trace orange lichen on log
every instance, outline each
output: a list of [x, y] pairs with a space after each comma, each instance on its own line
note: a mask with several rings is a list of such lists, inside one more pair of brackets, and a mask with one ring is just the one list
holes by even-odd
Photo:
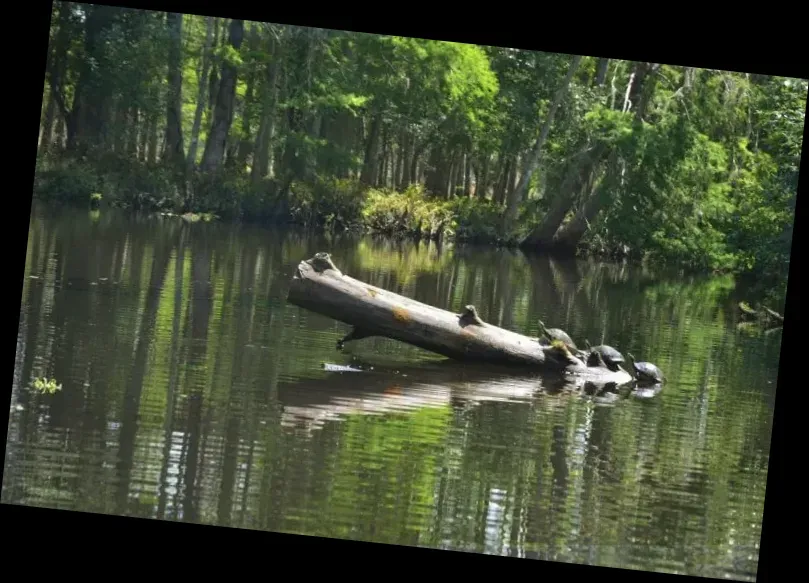
[[401, 307], [396, 307], [392, 309], [394, 317], [397, 321], [406, 323], [410, 321], [410, 316], [407, 310]]

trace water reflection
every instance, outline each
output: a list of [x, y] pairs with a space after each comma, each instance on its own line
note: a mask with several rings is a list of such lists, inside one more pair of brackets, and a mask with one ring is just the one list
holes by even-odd
[[[106, 211], [95, 216], [35, 209], [29, 236], [2, 494], [5, 502], [500, 554], [753, 580], [756, 566], [780, 335], [738, 333], [731, 306], [732, 281], [720, 278], [657, 282], [628, 266], [527, 258], [518, 253], [300, 235], [256, 228], [125, 218]], [[454, 312], [472, 302], [487, 321], [535, 336], [538, 319], [567, 330], [577, 342], [607, 343], [662, 367], [667, 385], [630, 391], [564, 387], [545, 378], [488, 367], [462, 367], [415, 348], [381, 338], [364, 339], [336, 352], [335, 343], [349, 327], [285, 303], [288, 282], [298, 262], [327, 247], [346, 274]], [[64, 388], [51, 396], [30, 389], [36, 377], [56, 378]], [[323, 362], [362, 365], [363, 373], [337, 373], [322, 369]]]

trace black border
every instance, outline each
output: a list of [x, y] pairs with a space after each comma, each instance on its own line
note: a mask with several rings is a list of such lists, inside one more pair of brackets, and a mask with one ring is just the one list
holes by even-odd
[[[566, 15], [558, 5], [532, 5], [530, 11], [518, 5], [449, 5], [445, 12], [409, 2], [384, 5], [343, 4], [324, 8], [312, 3], [254, 3], [232, 0], [209, 7], [200, 2], [131, 0], [106, 4], [265, 21], [526, 48], [556, 52], [809, 78], [804, 52], [805, 38], [797, 13], [788, 9], [769, 19], [758, 9], [719, 10], [716, 19], [706, 17], [707, 11], [678, 10], [682, 5], [657, 5], [658, 14], [648, 5], [620, 5], [602, 12], [580, 4]], [[295, 559], [299, 552], [306, 563], [289, 562], [295, 577], [314, 575], [314, 565], [329, 573], [356, 576], [356, 570], [377, 579], [387, 574], [369, 567], [381, 559], [384, 566], [411, 567], [415, 574], [430, 577], [434, 561], [454, 568], [453, 574], [494, 570], [499, 575], [523, 572], [533, 580], [547, 576], [619, 577], [621, 581], [698, 581], [702, 578], [423, 549], [331, 539], [25, 507], [2, 504], [0, 523], [9, 534], [4, 545], [7, 575], [11, 566], [28, 567], [21, 553], [35, 555], [34, 569], [55, 568], [63, 578], [67, 574], [113, 576], [140, 567], [149, 575], [167, 575], [166, 567], [176, 567], [187, 577], [194, 567], [212, 576], [214, 567], [236, 576], [270, 577], [281, 570], [282, 559]], [[51, 2], [14, 3], [23, 15], [8, 11], [10, 29], [18, 24], [20, 36], [6, 35], [6, 78], [12, 82], [5, 92], [7, 121], [19, 120], [26, 105], [31, 145], [24, 146], [10, 127], [6, 139], [12, 157], [29, 156], [25, 161], [7, 163], [7, 168], [28, 168], [20, 188], [7, 189], [4, 204], [13, 210], [11, 224], [19, 230], [16, 274], [10, 277], [19, 284], [9, 307], [7, 358], [15, 353], [31, 194], [51, 8]], [[792, 509], [785, 497], [787, 448], [785, 413], [799, 409], [793, 399], [802, 393], [800, 384], [788, 382], [792, 361], [787, 352], [798, 345], [799, 313], [799, 240], [802, 224], [796, 207], [795, 224], [770, 459], [760, 553], [758, 581], [790, 580], [786, 559], [800, 560], [802, 554], [793, 552], [792, 537], [779, 536], [793, 525], [800, 534], [802, 524], [784, 515], [801, 509], [800, 496]], [[798, 199], [806, 189], [807, 162], [803, 156]], [[111, 572], [105, 568], [109, 562], [119, 567]]]

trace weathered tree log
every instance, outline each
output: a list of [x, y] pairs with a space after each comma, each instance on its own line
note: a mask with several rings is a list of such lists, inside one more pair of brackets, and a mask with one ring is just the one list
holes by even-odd
[[579, 377], [581, 381], [623, 384], [631, 382], [634, 377], [620, 367], [613, 370], [604, 366], [589, 366], [572, 354], [562, 345], [544, 345], [538, 340], [483, 322], [474, 307], [468, 304], [460, 315], [448, 312], [362, 282], [343, 274], [334, 264], [327, 253], [318, 253], [314, 257], [299, 264], [290, 286], [287, 300], [293, 304], [354, 326], [353, 330], [336, 344], [339, 349], [347, 341], [377, 336], [401, 341], [457, 360], [525, 367], [540, 371], [558, 371]]
[[483, 322], [473, 306], [467, 306], [461, 314], [455, 314], [362, 282], [343, 274], [333, 263], [327, 253], [318, 253], [313, 258], [300, 263], [290, 285], [288, 302], [354, 326], [354, 330], [338, 343], [338, 347], [347, 341], [376, 336], [398, 340], [458, 360], [470, 360], [545, 368], [557, 361], [547, 355], [553, 348], [542, 345], [535, 339]]

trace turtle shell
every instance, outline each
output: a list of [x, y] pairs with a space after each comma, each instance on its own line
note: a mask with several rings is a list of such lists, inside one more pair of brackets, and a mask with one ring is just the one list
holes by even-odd
[[591, 348], [591, 350], [600, 353], [603, 359], [609, 364], [621, 364], [625, 362], [624, 356], [616, 349], [607, 345], [601, 345]]

